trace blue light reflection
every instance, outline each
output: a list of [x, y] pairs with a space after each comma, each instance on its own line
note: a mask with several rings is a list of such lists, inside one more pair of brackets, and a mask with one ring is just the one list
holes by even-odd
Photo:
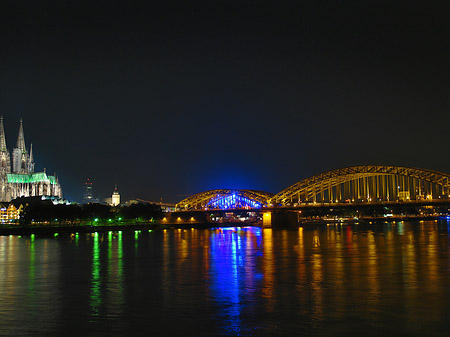
[[[247, 309], [249, 300], [253, 296], [253, 292], [257, 289], [256, 283], [262, 283], [262, 273], [255, 268], [258, 264], [256, 260], [262, 255], [262, 243], [259, 228], [246, 228], [226, 227], [224, 228], [217, 228], [212, 234], [210, 238], [211, 260], [211, 285], [211, 292], [219, 306], [223, 318], [225, 334], [230, 335], [240, 335], [243, 331], [241, 316], [244, 309]], [[256, 251], [261, 254], [255, 254]], [[247, 303], [246, 307], [243, 303]]]

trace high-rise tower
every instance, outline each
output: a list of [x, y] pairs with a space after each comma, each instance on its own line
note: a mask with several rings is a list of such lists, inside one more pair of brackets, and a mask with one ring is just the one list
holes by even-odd
[[81, 201], [85, 204], [94, 202], [93, 201], [93, 187], [92, 182], [88, 177], [86, 181], [84, 184], [84, 190], [83, 201]]

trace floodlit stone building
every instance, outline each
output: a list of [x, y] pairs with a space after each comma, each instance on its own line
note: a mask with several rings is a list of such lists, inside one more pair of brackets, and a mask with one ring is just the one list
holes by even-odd
[[114, 206], [118, 206], [120, 203], [120, 195], [117, 189], [117, 185], [116, 184], [114, 191], [112, 195], [111, 201], [111, 205]]
[[3, 115], [0, 120], [0, 201], [7, 202], [19, 197], [44, 196], [53, 196], [62, 198], [62, 190], [57, 177], [45, 174], [47, 172], [34, 172], [35, 162], [34, 164], [32, 145], [29, 152], [26, 148], [22, 120], [20, 120], [19, 132], [16, 146], [13, 150], [11, 156], [6, 144], [6, 140], [3, 123]]

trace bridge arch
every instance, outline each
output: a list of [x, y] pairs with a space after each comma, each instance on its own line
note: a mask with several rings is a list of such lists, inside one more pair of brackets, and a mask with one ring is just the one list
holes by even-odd
[[300, 181], [276, 194], [268, 203], [274, 206], [280, 205], [284, 206], [308, 202], [326, 202], [330, 203], [343, 202], [368, 202], [434, 199], [450, 199], [450, 175], [425, 169], [397, 166], [365, 165], [367, 166], [354, 166], [327, 171]]
[[177, 210], [213, 209], [235, 209], [258, 208], [267, 206], [268, 202], [274, 195], [273, 193], [252, 190], [232, 189], [217, 189], [203, 192], [193, 195], [179, 202], [176, 206]]

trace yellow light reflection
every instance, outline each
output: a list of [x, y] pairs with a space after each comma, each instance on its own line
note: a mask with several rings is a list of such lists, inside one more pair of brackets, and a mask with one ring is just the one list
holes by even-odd
[[323, 315], [324, 310], [323, 301], [323, 296], [324, 296], [322, 287], [323, 275], [322, 257], [321, 254], [316, 253], [311, 255], [311, 266], [312, 280], [311, 285], [313, 292], [313, 320], [321, 320]]
[[373, 232], [369, 232], [367, 236], [367, 245], [368, 253], [367, 251], [368, 256], [367, 261], [367, 280], [369, 288], [368, 297], [368, 301], [371, 305], [375, 305], [379, 300], [381, 295], [380, 291], [380, 287], [378, 273], [378, 267], [379, 263], [378, 259], [376, 243], [375, 237]]
[[275, 269], [274, 264], [273, 239], [273, 233], [272, 229], [268, 228], [263, 228], [263, 263], [262, 267], [264, 276], [262, 295], [266, 300], [266, 312], [273, 312], [274, 310], [275, 297], [273, 291], [274, 293], [274, 273]]

